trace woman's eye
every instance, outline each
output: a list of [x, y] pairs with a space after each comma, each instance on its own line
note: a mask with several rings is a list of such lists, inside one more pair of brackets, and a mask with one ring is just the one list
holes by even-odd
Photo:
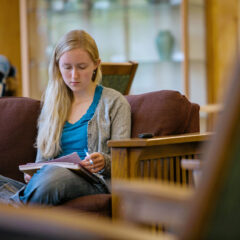
[[69, 70], [71, 69], [71, 66], [66, 65], [62, 67], [64, 68], [62, 69]]
[[82, 70], [86, 68], [86, 65], [78, 65], [78, 69], [81, 69]]

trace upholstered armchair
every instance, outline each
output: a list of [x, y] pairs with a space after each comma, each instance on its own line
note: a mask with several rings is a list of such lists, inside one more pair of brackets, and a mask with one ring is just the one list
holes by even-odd
[[[190, 102], [181, 93], [174, 91], [163, 90], [144, 94], [126, 96], [132, 108], [132, 135], [133, 139], [129, 139], [118, 141], [110, 141], [108, 144], [112, 151], [112, 179], [132, 179], [137, 177], [148, 178], [168, 179], [175, 182], [188, 183], [188, 172], [181, 169], [180, 162], [181, 157], [191, 155], [191, 158], [199, 153], [198, 149], [201, 142], [205, 140], [205, 135], [197, 134], [184, 136], [180, 136], [180, 134], [194, 133], [199, 131], [199, 105]], [[0, 174], [18, 180], [23, 181], [23, 175], [18, 169], [18, 165], [35, 161], [36, 149], [33, 147], [37, 132], [37, 120], [40, 110], [40, 102], [34, 99], [19, 97], [6, 97], [0, 99], [0, 107], [1, 111], [0, 120]], [[111, 206], [112, 194], [100, 194], [77, 198], [62, 205], [64, 207], [72, 208], [111, 217]], [[153, 134], [155, 138], [149, 139], [137, 139], [138, 133], [149, 132]], [[114, 215], [118, 207], [114, 199], [113, 202]], [[168, 138], [169, 135], [179, 135], [177, 136]]]

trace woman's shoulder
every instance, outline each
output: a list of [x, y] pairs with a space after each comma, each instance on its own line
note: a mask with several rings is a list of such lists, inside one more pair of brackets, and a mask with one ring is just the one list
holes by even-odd
[[116, 90], [111, 88], [105, 87], [103, 87], [102, 94], [102, 103], [103, 101], [104, 105], [113, 106], [117, 106], [122, 105], [130, 107], [130, 106], [126, 98], [126, 97]]
[[103, 87], [103, 93], [102, 91], [103, 97], [111, 99], [120, 99], [124, 101], [127, 101], [124, 95], [121, 94], [121, 93], [114, 89], [106, 87]]

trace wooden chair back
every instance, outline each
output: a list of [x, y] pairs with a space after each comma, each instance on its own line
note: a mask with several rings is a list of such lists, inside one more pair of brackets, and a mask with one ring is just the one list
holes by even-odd
[[138, 66], [138, 63], [131, 61], [122, 63], [105, 62], [101, 63], [102, 76], [101, 85], [112, 88], [120, 92], [124, 95], [128, 95]]

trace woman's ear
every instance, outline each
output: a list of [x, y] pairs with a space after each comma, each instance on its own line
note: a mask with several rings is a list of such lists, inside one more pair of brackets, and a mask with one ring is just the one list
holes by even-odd
[[97, 75], [99, 64], [100, 66], [101, 60], [102, 59], [98, 59], [95, 64], [95, 70], [93, 71], [92, 80], [93, 81], [95, 81]]
[[96, 64], [96, 68], [98, 68], [98, 67], [101, 63], [101, 59], [99, 59], [97, 60], [95, 66]]

